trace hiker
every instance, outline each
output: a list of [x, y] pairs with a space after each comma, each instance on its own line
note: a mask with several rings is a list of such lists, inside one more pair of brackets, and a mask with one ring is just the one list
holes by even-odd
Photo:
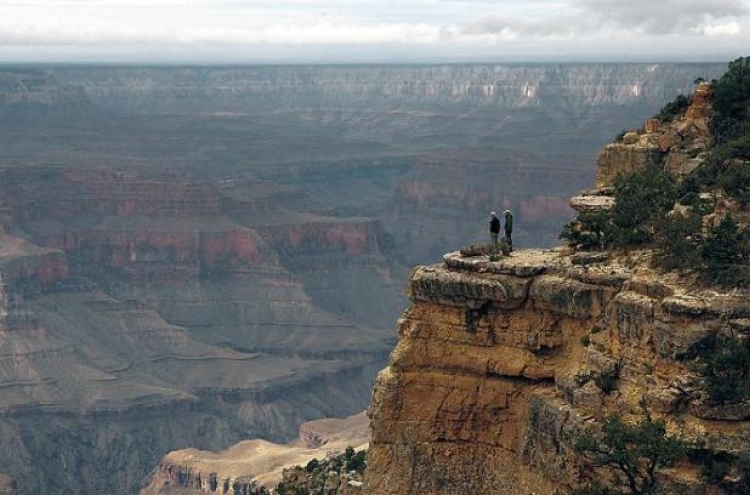
[[498, 240], [500, 229], [501, 223], [497, 215], [494, 211], [490, 213], [491, 220], [489, 222], [491, 240], [494, 250], [497, 251], [498, 247]]
[[505, 237], [505, 241], [508, 247], [508, 252], [512, 252], [513, 248], [512, 236], [513, 224], [513, 216], [510, 210], [505, 210], [504, 214], [505, 222], [504, 229]]

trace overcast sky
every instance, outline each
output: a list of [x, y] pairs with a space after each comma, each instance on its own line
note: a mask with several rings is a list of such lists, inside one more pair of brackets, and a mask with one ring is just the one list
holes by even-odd
[[305, 0], [0, 0], [0, 61], [73, 61], [215, 63], [250, 62], [409, 62], [622, 60], [642, 61], [723, 61], [750, 54], [750, 0]]

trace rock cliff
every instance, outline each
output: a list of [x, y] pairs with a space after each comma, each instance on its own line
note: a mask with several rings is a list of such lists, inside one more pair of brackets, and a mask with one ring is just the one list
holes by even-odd
[[[369, 451], [366, 494], [454, 494], [465, 493], [500, 494], [566, 493], [581, 477], [567, 434], [612, 412], [638, 412], [640, 397], [685, 437], [704, 440], [707, 449], [728, 455], [749, 449], [747, 413], [704, 405], [692, 382], [695, 374], [685, 358], [691, 345], [729, 325], [740, 329], [750, 312], [746, 297], [730, 292], [703, 291], [683, 286], [679, 280], [657, 274], [632, 259], [573, 257], [560, 250], [534, 251], [524, 250], [500, 262], [461, 257], [458, 253], [447, 254], [442, 264], [415, 269], [407, 286], [412, 305], [398, 322], [399, 342], [392, 354], [390, 364], [378, 377], [370, 409], [373, 435]], [[694, 493], [715, 493], [702, 484], [697, 468], [683, 468], [667, 475], [670, 483]], [[603, 385], [602, 377], [608, 377], [616, 383]]]
[[[253, 440], [242, 442], [220, 453], [204, 452], [193, 449], [171, 452], [160, 461], [159, 465], [141, 490], [139, 495], [181, 495], [218, 492], [229, 495], [262, 495], [281, 482], [283, 470], [297, 466], [304, 466], [314, 459], [323, 459], [343, 453], [348, 446], [359, 450], [366, 448], [369, 435], [367, 418], [364, 413], [340, 420], [330, 419], [308, 422], [301, 425], [298, 439], [287, 445], [279, 445], [260, 440]], [[339, 493], [345, 495], [355, 493], [352, 489]], [[361, 483], [352, 483], [357, 486]]]
[[[675, 272], [665, 272], [652, 267], [652, 251], [646, 248], [605, 252], [576, 252], [567, 247], [550, 250], [521, 250], [493, 262], [486, 256], [465, 257], [458, 252], [446, 254], [440, 264], [415, 268], [406, 287], [411, 304], [397, 323], [399, 341], [391, 356], [389, 366], [379, 373], [369, 411], [372, 429], [365, 489], [369, 495], [408, 494], [486, 494], [519, 495], [569, 493], [588, 480], [608, 480], [606, 470], [590, 471], [573, 444], [579, 431], [596, 431], [612, 415], [637, 418], [644, 407], [699, 453], [660, 473], [659, 484], [666, 493], [717, 494], [742, 493], [741, 477], [728, 475], [750, 448], [750, 412], [746, 402], [722, 405], [709, 399], [695, 363], [695, 350], [710, 338], [747, 338], [749, 309], [747, 290], [702, 285]], [[649, 121], [641, 131], [627, 133], [600, 154], [596, 189], [574, 199], [573, 204], [580, 211], [605, 210], [612, 207], [611, 185], [616, 174], [629, 174], [654, 162], [678, 180], [703, 163], [711, 138], [708, 128], [710, 86], [701, 84], [684, 115], [671, 122]], [[702, 460], [721, 458], [727, 463], [719, 479], [710, 479]]]
[[549, 100], [557, 100], [557, 105], [574, 107], [629, 104], [636, 100], [660, 102], [676, 93], [687, 91], [696, 73], [707, 73], [706, 78], [718, 75], [724, 67], [719, 64], [564, 64], [454, 65], [333, 66], [271, 66], [216, 68], [105, 68], [92, 71], [87, 68], [56, 68], [51, 73], [62, 82], [80, 85], [94, 102], [113, 110], [143, 113], [180, 113], [196, 111], [246, 112], [271, 108], [278, 110], [347, 106], [351, 108], [372, 107], [374, 102], [391, 107], [409, 106], [434, 109], [438, 105], [480, 104], [500, 108], [515, 108], [540, 105]]

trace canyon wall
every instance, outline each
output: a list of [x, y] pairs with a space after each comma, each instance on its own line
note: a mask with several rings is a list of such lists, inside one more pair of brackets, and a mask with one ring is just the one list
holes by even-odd
[[[369, 411], [372, 429], [365, 489], [371, 495], [400, 493], [441, 495], [470, 493], [516, 495], [571, 493], [590, 482], [613, 482], [605, 463], [593, 468], [574, 446], [582, 431], [593, 437], [612, 416], [631, 422], [643, 420], [644, 411], [665, 424], [668, 432], [685, 440], [690, 455], [656, 474], [660, 493], [710, 495], [744, 493], [747, 473], [736, 474], [750, 446], [750, 410], [746, 401], [724, 403], [712, 399], [701, 375], [700, 346], [712, 339], [747, 338], [749, 309], [746, 289], [706, 285], [688, 273], [663, 270], [653, 265], [654, 251], [643, 247], [605, 251], [575, 251], [572, 246], [546, 250], [521, 250], [495, 260], [483, 255], [446, 254], [440, 264], [415, 268], [406, 287], [411, 304], [398, 322], [399, 341], [391, 355], [389, 366], [379, 373]], [[641, 130], [627, 133], [600, 153], [596, 188], [572, 199], [578, 211], [606, 210], [614, 205], [613, 178], [651, 166], [660, 167], [678, 180], [704, 164], [712, 138], [709, 128], [711, 86], [700, 84], [685, 114], [669, 122], [649, 120]], [[720, 219], [732, 200], [717, 200], [705, 221]], [[710, 474], [715, 458], [725, 463], [720, 476]], [[606, 459], [605, 441], [596, 443], [599, 459]], [[618, 458], [621, 467], [631, 462]]]
[[[496, 263], [449, 253], [441, 264], [415, 269], [407, 286], [412, 305], [398, 322], [399, 340], [388, 367], [379, 374], [370, 409], [373, 434], [368, 455], [366, 494], [453, 494], [466, 493], [525, 495], [536, 493], [566, 493], [589, 477], [603, 476], [585, 470], [572, 446], [572, 432], [597, 426], [607, 414], [639, 415], [642, 399], [658, 418], [666, 420], [669, 430], [701, 445], [714, 455], [732, 456], [748, 449], [748, 413], [744, 406], [711, 406], [697, 386], [689, 355], [692, 344], [731, 327], [743, 335], [750, 308], [742, 295], [687, 286], [678, 277], [654, 272], [644, 260], [585, 254], [571, 255], [563, 250], [537, 251], [526, 249]], [[686, 464], [664, 471], [661, 484], [671, 493], [734, 493], [706, 483], [698, 466]]]
[[[314, 459], [322, 461], [328, 457], [341, 454], [348, 446], [358, 450], [366, 448], [369, 437], [369, 425], [365, 412], [343, 419], [329, 419], [307, 422], [300, 426], [299, 438], [287, 445], [280, 445], [261, 440], [252, 440], [239, 443], [224, 451], [216, 453], [188, 449], [172, 452], [163, 458], [142, 489], [139, 495], [179, 495], [220, 493], [228, 495], [268, 495], [270, 488], [275, 488], [282, 479], [283, 470], [295, 466], [304, 466]], [[338, 495], [356, 494], [354, 487], [362, 486], [360, 481], [354, 481], [349, 490]], [[345, 487], [350, 486], [344, 481], [336, 480]]]
[[691, 85], [694, 77], [713, 77], [720, 65], [573, 65], [517, 67], [122, 68], [104, 67], [10, 68], [0, 71], [0, 273], [7, 288], [0, 333], [0, 470], [13, 476], [20, 493], [135, 493], [144, 477], [168, 451], [190, 447], [218, 451], [249, 437], [284, 442], [296, 436], [300, 423], [326, 416], [346, 416], [367, 406], [371, 384], [393, 344], [392, 325], [403, 307], [401, 292], [410, 265], [431, 261], [450, 248], [485, 238], [487, 211], [509, 207], [516, 211], [518, 246], [555, 243], [559, 225], [570, 217], [566, 199], [594, 178], [590, 161], [600, 144]]
[[[166, 451], [191, 446], [216, 450], [253, 436], [284, 442], [296, 434], [299, 424], [310, 419], [351, 414], [364, 408], [374, 374], [390, 348], [390, 338], [377, 325], [380, 315], [368, 322], [370, 311], [397, 312], [401, 302], [390, 276], [392, 266], [379, 249], [382, 230], [373, 219], [339, 218], [286, 210], [285, 221], [238, 206], [238, 201], [264, 203], [264, 192], [251, 193], [243, 184], [186, 182], [178, 177], [141, 170], [71, 169], [32, 167], [0, 170], [0, 194], [4, 199], [6, 232], [0, 234], [0, 272], [5, 285], [0, 333], [1, 382], [0, 395], [0, 465], [15, 476], [20, 492], [72, 493], [135, 493], [144, 477]], [[367, 305], [349, 295], [350, 288], [335, 281], [349, 277], [350, 283], [364, 285]], [[313, 283], [305, 279], [316, 271], [329, 273]], [[45, 456], [51, 450], [62, 455]]]
[[695, 73], [705, 73], [709, 76], [718, 75], [723, 68], [720, 64], [591, 64], [442, 65], [342, 66], [273, 66], [214, 68], [104, 68], [93, 71], [87, 68], [56, 68], [51, 73], [63, 82], [81, 86], [94, 103], [108, 109], [138, 113], [243, 112], [265, 109], [281, 110], [323, 107], [423, 107], [433, 110], [443, 105], [476, 104], [505, 108], [545, 105], [556, 99], [556, 105], [572, 107], [631, 104], [635, 101], [658, 104], [676, 92], [688, 92], [692, 80], [685, 77]]

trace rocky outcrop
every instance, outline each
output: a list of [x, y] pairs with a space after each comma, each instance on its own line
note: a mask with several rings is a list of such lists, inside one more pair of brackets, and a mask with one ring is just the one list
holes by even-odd
[[[729, 475], [749, 452], [748, 407], [744, 402], [720, 404], [710, 399], [696, 360], [697, 350], [707, 342], [730, 335], [746, 340], [750, 313], [747, 290], [707, 287], [681, 274], [656, 270], [649, 249], [602, 252], [576, 252], [568, 247], [551, 250], [521, 250], [495, 260], [477, 249], [446, 254], [441, 264], [415, 268], [406, 287], [411, 304], [397, 324], [399, 340], [387, 368], [379, 373], [369, 411], [373, 432], [368, 457], [366, 492], [373, 495], [403, 493], [431, 495], [472, 493], [514, 495], [542, 493], [569, 493], [591, 481], [608, 483], [607, 469], [590, 469], [573, 446], [578, 431], [596, 432], [613, 414], [632, 422], [643, 416], [643, 407], [666, 424], [669, 432], [682, 438], [695, 452], [678, 465], [659, 473], [659, 483], [664, 493], [726, 494], [742, 492], [742, 477]], [[649, 120], [641, 132], [630, 131], [600, 154], [596, 189], [583, 192], [570, 202], [581, 214], [613, 208], [613, 178], [652, 164], [663, 167], [679, 179], [700, 163], [711, 141], [707, 120], [711, 114], [709, 85], [701, 84], [685, 115], [670, 122]], [[727, 472], [719, 482], [704, 474], [712, 459], [723, 459]]]
[[606, 146], [599, 155], [597, 159], [598, 167], [598, 173], [595, 187], [601, 188], [611, 186], [618, 174], [630, 174], [651, 164], [655, 164], [661, 161], [663, 153], [656, 143], [647, 142], [641, 143], [639, 138], [634, 142], [613, 143]]
[[[304, 423], [300, 428], [299, 439], [288, 445], [279, 445], [260, 440], [242, 442], [220, 453], [205, 452], [194, 449], [172, 452], [163, 458], [155, 471], [140, 491], [140, 495], [176, 495], [192, 493], [219, 493], [231, 495], [264, 495], [281, 481], [283, 474], [287, 482], [294, 483], [283, 471], [294, 466], [304, 466], [313, 459], [323, 459], [343, 453], [348, 446], [358, 450], [366, 447], [369, 436], [368, 420], [363, 412], [355, 416], [340, 420], [328, 419]], [[353, 490], [362, 483], [356, 482], [351, 483], [338, 481], [344, 489], [334, 492], [338, 495], [347, 495], [361, 492]]]
[[598, 166], [596, 187], [601, 188], [612, 186], [615, 177], [621, 174], [626, 175], [641, 169], [650, 164], [658, 165], [664, 163], [664, 168], [677, 178], [683, 178], [703, 163], [706, 149], [711, 145], [713, 140], [709, 127], [709, 121], [711, 114], [711, 84], [701, 82], [697, 87], [687, 109], [683, 115], [671, 122], [661, 122], [656, 119], [648, 120], [642, 130], [626, 132], [619, 141], [605, 146], [598, 156], [597, 161]]
[[[399, 342], [391, 356], [390, 364], [378, 377], [369, 412], [373, 433], [368, 455], [367, 494], [447, 494], [470, 493], [518, 495], [565, 492], [579, 481], [578, 461], [570, 443], [570, 434], [575, 428], [590, 427], [611, 413], [638, 413], [641, 396], [683, 438], [703, 440], [707, 449], [727, 456], [747, 448], [745, 416], [736, 409], [720, 412], [705, 403], [687, 355], [693, 344], [724, 329], [729, 321], [750, 314], [750, 307], [743, 296], [688, 287], [676, 279], [655, 273], [644, 263], [623, 263], [616, 258], [592, 258], [586, 264], [563, 251], [523, 251], [493, 263], [483, 256], [466, 258], [457, 253], [446, 255], [443, 264], [415, 269], [407, 286], [412, 305], [398, 322]], [[671, 483], [679, 489], [701, 490], [704, 485], [699, 479], [689, 483], [676, 473]]]

